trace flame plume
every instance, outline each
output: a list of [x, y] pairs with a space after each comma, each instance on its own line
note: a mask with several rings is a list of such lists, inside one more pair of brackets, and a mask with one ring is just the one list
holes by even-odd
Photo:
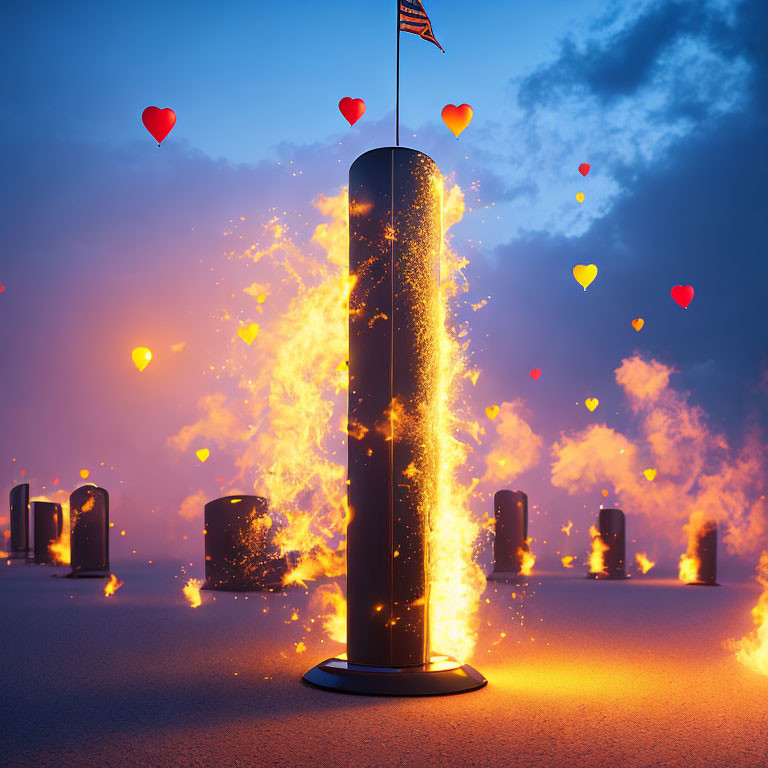
[[756, 627], [754, 631], [736, 643], [736, 658], [743, 664], [754, 671], [768, 676], [768, 551], [764, 551], [761, 556], [757, 571], [757, 580], [764, 590], [761, 595], [756, 606], [752, 609], [752, 613]]
[[104, 595], [108, 597], [112, 596], [124, 583], [123, 581], [119, 580], [114, 574], [110, 574], [109, 580], [107, 582], [104, 587]]
[[592, 539], [591, 550], [589, 560], [589, 573], [599, 575], [605, 573], [604, 556], [604, 552], [608, 551], [609, 546], [604, 543], [598, 529], [594, 525], [590, 527], [589, 533]]
[[656, 563], [650, 560], [645, 553], [636, 553], [636, 562], [642, 573], [645, 574], [649, 571], [654, 567]]
[[182, 589], [184, 595], [189, 603], [190, 607], [195, 608], [199, 607], [202, 603], [201, 593], [200, 591], [203, 585], [202, 579], [190, 578]]

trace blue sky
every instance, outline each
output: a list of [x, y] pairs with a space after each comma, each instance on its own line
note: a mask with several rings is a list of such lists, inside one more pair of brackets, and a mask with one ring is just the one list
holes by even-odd
[[[23, 3], [2, 9], [3, 71], [0, 131], [4, 149], [0, 217], [0, 353], [13, 363], [5, 373], [0, 450], [10, 485], [21, 462], [40, 478], [73, 474], [81, 464], [113, 463], [122, 469], [126, 497], [153, 515], [168, 512], [193, 481], [166, 457], [165, 439], [194, 415], [204, 354], [178, 365], [150, 401], [121, 389], [125, 351], [149, 338], [156, 346], [174, 343], [190, 324], [199, 327], [220, 308], [210, 280], [223, 250], [221, 234], [234, 216], [266, 217], [270, 209], [306, 211], [317, 194], [335, 194], [345, 184], [347, 167], [362, 150], [392, 143], [394, 2], [347, 3], [343, 22], [325, 3]], [[479, 411], [488, 402], [522, 397], [531, 414], [530, 423], [549, 445], [564, 430], [582, 427], [588, 415], [577, 402], [596, 394], [621, 424], [623, 403], [612, 373], [623, 357], [638, 352], [676, 367], [676, 383], [737, 446], [756, 425], [766, 426], [766, 368], [765, 257], [768, 10], [757, 1], [487, 2], [479, 9], [461, 2], [425, 2], [445, 53], [409, 34], [402, 37], [402, 143], [423, 149], [465, 189], [471, 210], [456, 229], [455, 242], [470, 258], [471, 300], [492, 296], [487, 308], [471, 315], [477, 362], [484, 371], [475, 393]], [[147, 105], [175, 108], [179, 122], [159, 150], [139, 121]], [[443, 104], [471, 103], [476, 117], [458, 142], [439, 121]], [[336, 104], [346, 95], [365, 98], [369, 110], [352, 130], [340, 116]], [[601, 274], [585, 295], [572, 279], [575, 263], [598, 263]], [[673, 305], [668, 290], [677, 283], [695, 285], [697, 297], [686, 312]], [[547, 457], [515, 483], [546, 486]], [[644, 316], [647, 328], [635, 335], [628, 320]], [[217, 344], [214, 329], [199, 332], [210, 350]], [[526, 373], [534, 366], [545, 372], [534, 388]], [[593, 165], [586, 180], [576, 170], [585, 160]], [[169, 487], [150, 493], [141, 484]]]

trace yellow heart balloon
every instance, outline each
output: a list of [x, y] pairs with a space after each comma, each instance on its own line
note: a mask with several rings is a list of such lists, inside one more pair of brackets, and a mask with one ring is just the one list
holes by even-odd
[[576, 194], [576, 199], [579, 203], [583, 203], [585, 197], [584, 193], [580, 193], [582, 192]]
[[637, 318], [631, 321], [631, 323], [633, 328], [638, 332], [643, 328], [644, 324], [644, 319], [642, 318]]
[[209, 458], [210, 454], [209, 449], [205, 448], [200, 449], [196, 450], [195, 454], [202, 464]]
[[593, 412], [597, 408], [599, 404], [599, 400], [596, 398], [587, 398], [585, 401], [585, 405], [589, 411]]
[[643, 473], [645, 477], [649, 482], [654, 480], [657, 475], [657, 469], [646, 469]]
[[485, 412], [489, 419], [494, 420], [499, 413], [500, 409], [498, 405], [491, 405], [485, 408]]
[[85, 469], [81, 469], [80, 471], [80, 475], [82, 479], [87, 479], [89, 476], [89, 470]]
[[251, 345], [257, 336], [259, 329], [259, 325], [256, 323], [251, 323], [247, 325], [241, 325], [238, 329], [237, 333], [240, 338], [245, 341], [247, 345]]
[[591, 264], [589, 265], [576, 265], [573, 269], [573, 274], [575, 279], [583, 288], [585, 292], [587, 288], [597, 276], [598, 270], [597, 265]]
[[143, 371], [152, 359], [152, 354], [151, 350], [145, 347], [138, 347], [132, 350], [132, 359], [134, 364], [139, 371]]

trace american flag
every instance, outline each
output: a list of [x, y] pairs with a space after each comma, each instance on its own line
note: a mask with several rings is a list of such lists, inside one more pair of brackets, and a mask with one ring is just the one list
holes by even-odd
[[444, 50], [437, 41], [434, 35], [431, 23], [420, 0], [399, 0], [399, 29], [402, 31], [410, 32], [418, 35], [424, 39], [434, 43], [440, 50], [444, 52]]

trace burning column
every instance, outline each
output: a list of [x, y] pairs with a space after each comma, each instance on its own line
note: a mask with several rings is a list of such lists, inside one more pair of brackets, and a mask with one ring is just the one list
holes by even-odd
[[34, 554], [34, 563], [39, 564], [57, 564], [50, 550], [50, 546], [61, 537], [63, 526], [63, 517], [61, 504], [44, 501], [34, 501], [32, 507]]
[[70, 496], [70, 532], [71, 564], [72, 570], [68, 577], [75, 578], [89, 577], [94, 578], [109, 578], [109, 496], [105, 489], [90, 484], [74, 490]]
[[689, 537], [687, 553], [681, 557], [679, 573], [680, 579], [689, 585], [708, 586], [720, 586], [717, 582], [717, 524], [712, 521], [706, 521], [697, 526], [689, 525]]
[[10, 556], [14, 559], [27, 559], [29, 555], [29, 484], [25, 483], [14, 486], [10, 492]]
[[350, 298], [349, 331], [349, 423], [356, 433], [348, 440], [348, 496], [351, 516], [347, 534], [347, 658], [326, 660], [306, 673], [305, 680], [331, 690], [379, 695], [422, 695], [469, 691], [485, 685], [485, 679], [472, 668], [448, 657], [435, 657], [430, 646], [427, 527], [434, 496], [438, 461], [434, 426], [431, 420], [438, 392], [439, 355], [434, 320], [439, 303], [439, 259], [442, 242], [442, 180], [435, 162], [417, 151], [398, 147], [373, 150], [356, 159], [349, 172], [350, 279], [355, 281]]
[[266, 498], [250, 495], [219, 498], [206, 504], [204, 518], [205, 550], [205, 589], [232, 591], [263, 590], [278, 590], [282, 588], [282, 581], [287, 569], [286, 559], [274, 543], [273, 522], [268, 512], [268, 504]]
[[[628, 578], [626, 572], [625, 535], [625, 517], [623, 511], [619, 509], [604, 508], [599, 511], [599, 541], [593, 541], [593, 554], [590, 560], [590, 572], [587, 578], [598, 579], [610, 579], [615, 580]], [[601, 556], [595, 557], [599, 550]], [[599, 559], [599, 563], [592, 562]]]
[[494, 570], [487, 576], [488, 580], [509, 581], [518, 581], [523, 571], [524, 559], [529, 552], [528, 541], [528, 496], [523, 491], [501, 490], [494, 494], [495, 531], [494, 540]]

